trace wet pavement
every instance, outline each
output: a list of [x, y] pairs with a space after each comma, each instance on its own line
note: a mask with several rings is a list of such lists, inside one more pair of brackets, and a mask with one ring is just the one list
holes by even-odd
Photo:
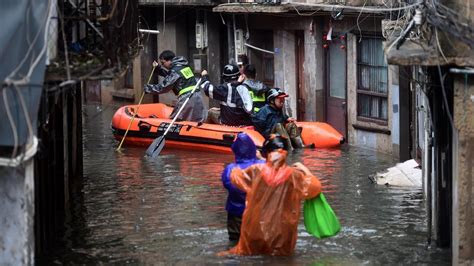
[[335, 237], [319, 240], [306, 233], [301, 219], [299, 227], [298, 239], [294, 255], [290, 257], [253, 256], [249, 257], [217, 257], [215, 253], [228, 249], [229, 245], [226, 228], [226, 213], [224, 207], [227, 194], [220, 181], [220, 175], [225, 165], [233, 160], [232, 155], [192, 151], [164, 150], [156, 160], [144, 157], [145, 147], [135, 147], [125, 146], [120, 153], [115, 151], [118, 144], [113, 138], [110, 128], [110, 121], [116, 107], [84, 106], [84, 177], [80, 192], [72, 201], [72, 210], [66, 221], [62, 247], [49, 259], [51, 263], [82, 264], [115, 263], [150, 264], [232, 264], [242, 263], [306, 265], [399, 264], [450, 265], [450, 251], [427, 247], [426, 213], [421, 189], [402, 189], [374, 185], [369, 181], [368, 176], [393, 165], [396, 161], [392, 157], [369, 150], [344, 145], [341, 149], [329, 150], [305, 150], [291, 155], [290, 162], [300, 161], [321, 179], [326, 197], [338, 216], [343, 227], [341, 232]]

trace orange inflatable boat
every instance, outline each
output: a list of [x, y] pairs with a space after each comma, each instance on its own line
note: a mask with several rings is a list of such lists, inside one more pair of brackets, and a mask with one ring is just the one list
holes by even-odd
[[[234, 140], [238, 133], [244, 132], [248, 134], [259, 148], [263, 145], [264, 139], [260, 134], [251, 127], [233, 127], [229, 126], [185, 121], [175, 122], [166, 136], [166, 148], [182, 148], [200, 150], [207, 150], [223, 152], [231, 152], [230, 148]], [[141, 104], [124, 141], [127, 144], [148, 146], [152, 143], [154, 139], [162, 135], [170, 124], [171, 120], [169, 117], [173, 109], [170, 107], [160, 103], [152, 104]], [[305, 144], [309, 144], [314, 143], [316, 148], [330, 148], [339, 146], [344, 140], [343, 136], [327, 123], [317, 122], [297, 122], [297, 126], [302, 127], [302, 138]], [[119, 108], [113, 116], [111, 126], [115, 137], [118, 141], [122, 139], [138, 106], [136, 105], [127, 105]]]

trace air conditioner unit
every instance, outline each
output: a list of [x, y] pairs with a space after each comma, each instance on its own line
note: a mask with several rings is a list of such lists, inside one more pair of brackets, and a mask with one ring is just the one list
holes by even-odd
[[235, 51], [237, 55], [246, 54], [246, 49], [245, 44], [244, 33], [242, 29], [236, 29], [235, 32], [234, 36], [235, 38]]
[[201, 23], [196, 23], [195, 30], [196, 28], [196, 48], [200, 49], [204, 48], [204, 25]]

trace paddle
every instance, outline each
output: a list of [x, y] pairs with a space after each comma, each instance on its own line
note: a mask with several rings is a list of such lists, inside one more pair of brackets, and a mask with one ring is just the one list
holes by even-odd
[[[132, 118], [129, 123], [126, 131], [119, 145], [116, 150], [117, 151], [119, 151], [126, 137], [129, 130], [134, 119], [138, 113], [140, 106], [145, 94], [145, 91], [143, 91], [137, 106], [136, 110], [135, 110], [133, 115]], [[147, 84], [150, 83], [152, 77], [155, 69], [157, 67], [153, 66], [152, 70], [148, 79]]]
[[189, 100], [192, 96], [199, 85], [201, 81], [201, 78], [200, 78], [193, 89], [189, 94], [185, 101], [178, 111], [166, 130], [165, 130], [164, 134], [155, 139], [146, 151], [146, 155], [150, 157], [155, 158], [159, 155], [165, 144], [165, 137], [171, 127], [174, 123]]

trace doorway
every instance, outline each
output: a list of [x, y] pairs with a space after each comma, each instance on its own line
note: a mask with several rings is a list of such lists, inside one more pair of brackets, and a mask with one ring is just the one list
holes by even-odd
[[347, 69], [346, 59], [347, 55], [344, 42], [345, 38], [345, 35], [340, 35], [335, 33], [332, 35], [340, 37], [328, 42], [326, 49], [326, 76], [327, 74], [326, 83], [326, 96], [327, 100], [326, 111], [326, 121], [338, 131], [347, 139], [347, 101], [346, 97], [347, 93], [347, 77], [346, 73]]

